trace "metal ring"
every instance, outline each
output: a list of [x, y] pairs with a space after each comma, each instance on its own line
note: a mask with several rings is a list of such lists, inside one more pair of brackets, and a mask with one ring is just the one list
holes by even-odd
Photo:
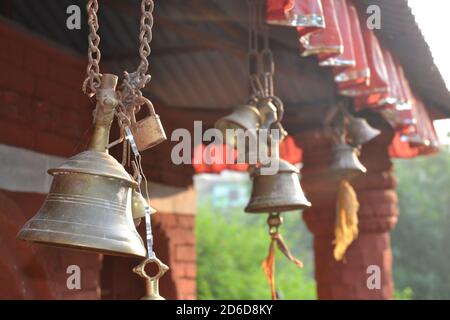
[[[169, 269], [169, 267], [162, 262], [155, 256], [153, 257], [148, 257], [140, 263], [140, 264], [133, 268], [133, 272], [144, 278], [149, 279], [147, 280], [154, 281], [160, 279]], [[147, 274], [145, 270], [146, 265], [150, 263], [155, 263], [158, 267], [158, 273], [154, 276], [152, 277]]]

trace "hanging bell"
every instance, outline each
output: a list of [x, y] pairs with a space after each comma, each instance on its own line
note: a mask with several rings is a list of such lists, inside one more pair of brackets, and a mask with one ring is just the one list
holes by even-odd
[[253, 183], [252, 191], [249, 203], [245, 209], [246, 212], [251, 213], [284, 212], [284, 211], [301, 210], [311, 206], [311, 204], [306, 198], [301, 187], [299, 177], [299, 171], [296, 167], [285, 160], [280, 159], [278, 172], [273, 175], [265, 175], [261, 173], [261, 168], [255, 168], [252, 173]]
[[92, 251], [100, 253], [117, 255], [146, 257], [146, 250], [142, 240], [136, 230], [133, 222], [132, 209], [132, 195], [137, 183], [126, 171], [118, 161], [108, 154], [107, 148], [110, 128], [112, 123], [117, 102], [115, 91], [117, 80], [116, 75], [104, 74], [101, 79], [101, 85], [97, 92], [97, 105], [94, 118], [95, 128], [87, 151], [82, 152], [74, 156], [57, 168], [48, 170], [53, 177], [51, 188], [43, 205], [35, 216], [26, 223], [17, 235], [18, 239], [62, 247]]
[[231, 114], [224, 117], [215, 122], [215, 128], [221, 131], [226, 143], [233, 147], [237, 147], [237, 140], [235, 135], [231, 136], [227, 136], [227, 129], [232, 129], [234, 130], [241, 129], [250, 133], [251, 134], [251, 138], [257, 140], [256, 131], [260, 126], [261, 116], [259, 110], [254, 106], [249, 104], [245, 104], [237, 107]]
[[350, 121], [347, 127], [348, 133], [351, 139], [352, 145], [355, 146], [361, 145], [373, 139], [381, 133], [381, 131], [372, 127], [368, 123], [366, 119], [360, 118], [350, 117]]
[[272, 126], [271, 125], [278, 121], [279, 122], [278, 112], [278, 108], [276, 102], [282, 103], [281, 102], [281, 100], [274, 100], [274, 97], [269, 97], [261, 99], [257, 102], [257, 107], [260, 113], [261, 123], [261, 128], [268, 129]]
[[361, 163], [358, 158], [358, 149], [355, 148], [341, 141], [335, 145], [332, 155], [332, 160], [331, 164], [330, 169], [333, 175], [342, 178], [349, 178], [356, 175], [367, 172], [367, 170]]
[[158, 211], [152, 207], [151, 206], [148, 202], [142, 195], [140, 192], [135, 189], [133, 189], [132, 196], [132, 213], [134, 224], [137, 228], [141, 222], [142, 218], [146, 217], [145, 216], [146, 207], [148, 206], [150, 210], [150, 214], [154, 214]]

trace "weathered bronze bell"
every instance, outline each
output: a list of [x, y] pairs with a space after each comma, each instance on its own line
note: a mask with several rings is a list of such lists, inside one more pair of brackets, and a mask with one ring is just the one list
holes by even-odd
[[382, 132], [379, 130], [374, 128], [368, 124], [366, 119], [360, 118], [351, 117], [347, 129], [349, 135], [351, 139], [352, 145], [356, 146], [361, 145], [371, 140], [380, 134]]
[[358, 174], [365, 173], [367, 170], [361, 163], [358, 158], [358, 150], [355, 148], [343, 142], [340, 142], [335, 145], [332, 155], [332, 160], [331, 164], [330, 169], [334, 176], [342, 178], [349, 178]]
[[278, 172], [273, 175], [267, 175], [261, 174], [261, 168], [254, 169], [252, 173], [253, 181], [253, 186], [250, 200], [245, 210], [247, 213], [257, 213], [280, 212], [304, 209], [312, 205], [306, 198], [301, 187], [299, 177], [299, 171], [295, 166], [280, 158]]
[[245, 104], [237, 107], [232, 113], [218, 120], [215, 124], [215, 128], [221, 131], [226, 143], [235, 148], [237, 144], [237, 140], [235, 136], [227, 137], [226, 130], [229, 129], [240, 129], [250, 132], [255, 142], [257, 138], [256, 135], [256, 131], [260, 126], [261, 116], [259, 110], [254, 106], [249, 104]]
[[146, 250], [142, 240], [136, 230], [133, 222], [132, 203], [133, 190], [137, 187], [137, 183], [126, 171], [118, 161], [108, 154], [109, 133], [117, 102], [115, 91], [117, 77], [113, 75], [103, 74], [101, 85], [97, 92], [97, 105], [95, 115], [95, 126], [94, 133], [87, 151], [82, 152], [74, 156], [57, 168], [48, 170], [54, 178], [49, 193], [43, 205], [36, 215], [24, 225], [17, 237], [20, 239], [50, 245], [92, 251], [107, 254], [146, 257]]

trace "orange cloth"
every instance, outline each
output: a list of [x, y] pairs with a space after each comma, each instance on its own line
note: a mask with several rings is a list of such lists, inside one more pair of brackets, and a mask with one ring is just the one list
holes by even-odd
[[272, 300], [277, 300], [276, 290], [275, 283], [275, 243], [276, 243], [280, 251], [291, 261], [296, 265], [301, 268], [303, 268], [303, 263], [299, 260], [293, 256], [290, 250], [284, 241], [283, 236], [277, 232], [271, 235], [271, 242], [269, 248], [269, 253], [266, 259], [262, 262], [262, 266], [269, 284], [271, 291]]
[[341, 180], [339, 186], [337, 200], [335, 233], [334, 248], [334, 258], [338, 261], [340, 261], [344, 258], [346, 250], [358, 235], [358, 218], [357, 214], [359, 207], [359, 203], [355, 192], [350, 183], [346, 180]]

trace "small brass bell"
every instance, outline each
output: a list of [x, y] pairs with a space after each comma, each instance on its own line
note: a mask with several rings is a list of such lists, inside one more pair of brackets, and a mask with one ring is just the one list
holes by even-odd
[[381, 133], [381, 131], [372, 127], [368, 123], [366, 119], [360, 118], [350, 117], [350, 121], [347, 127], [348, 133], [351, 140], [353, 146], [361, 145], [373, 139]]
[[361, 163], [358, 158], [359, 151], [355, 148], [342, 141], [335, 145], [332, 155], [332, 160], [331, 164], [330, 169], [333, 175], [342, 178], [349, 178], [358, 174], [365, 173], [367, 170]]
[[268, 97], [266, 98], [260, 99], [257, 104], [257, 107], [261, 115], [261, 126], [265, 129], [269, 129], [274, 122], [279, 122], [276, 102], [272, 97]]
[[150, 210], [150, 214], [153, 214], [157, 212], [154, 208], [150, 206], [147, 200], [143, 197], [141, 193], [134, 189], [132, 193], [132, 210], [133, 220], [136, 227], [141, 223], [141, 219], [145, 217], [145, 210], [147, 206], [148, 206]]
[[237, 147], [237, 140], [235, 136], [231, 137], [227, 137], [227, 129], [241, 129], [245, 131], [249, 130], [252, 136], [252, 139], [257, 139], [256, 135], [256, 131], [260, 126], [261, 116], [259, 110], [254, 106], [249, 104], [245, 104], [238, 107], [230, 114], [218, 120], [215, 124], [215, 128], [221, 131], [226, 143], [233, 147]]
[[273, 175], [267, 175], [261, 174], [261, 168], [255, 168], [252, 173], [253, 181], [253, 186], [250, 200], [244, 211], [252, 213], [282, 212], [308, 208], [312, 205], [306, 198], [301, 187], [299, 177], [299, 171], [296, 167], [285, 160], [280, 159], [278, 172]]
[[88, 150], [75, 155], [57, 168], [48, 170], [53, 177], [52, 184], [48, 195], [43, 205], [35, 216], [28, 221], [17, 235], [18, 239], [44, 244], [116, 255], [146, 257], [146, 250], [142, 240], [136, 230], [133, 222], [132, 209], [132, 195], [137, 183], [126, 171], [118, 161], [108, 154], [109, 133], [117, 103], [115, 88], [117, 84], [117, 77], [109, 74], [103, 74], [101, 80], [101, 85], [97, 92], [97, 105], [95, 115], [95, 128]]

